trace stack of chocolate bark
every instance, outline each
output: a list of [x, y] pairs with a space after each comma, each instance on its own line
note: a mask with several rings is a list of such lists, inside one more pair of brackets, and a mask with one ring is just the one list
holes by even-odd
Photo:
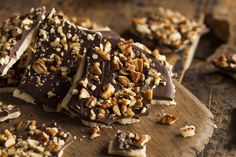
[[92, 126], [106, 126], [118, 122], [122, 124], [129, 124], [139, 121], [139, 117], [148, 115], [150, 111], [150, 106], [155, 104], [174, 105], [175, 88], [172, 79], [171, 65], [167, 63], [164, 56], [160, 55], [159, 50], [151, 51], [145, 45], [129, 40], [122, 39], [119, 35], [108, 29], [90, 30], [70, 22], [66, 16], [57, 13], [54, 8], [51, 12], [46, 13], [46, 8], [33, 9], [28, 13], [12, 17], [4, 22], [0, 29], [0, 56], [1, 92], [8, 92], [15, 88], [13, 95], [25, 101], [35, 104], [42, 105], [46, 111], [54, 111], [67, 113], [71, 116], [79, 117], [85, 125]]

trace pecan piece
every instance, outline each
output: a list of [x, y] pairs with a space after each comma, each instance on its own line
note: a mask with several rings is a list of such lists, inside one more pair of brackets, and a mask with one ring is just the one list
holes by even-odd
[[148, 100], [152, 100], [153, 98], [153, 90], [147, 89], [144, 94], [144, 98]]
[[122, 85], [127, 86], [130, 84], [130, 80], [125, 76], [120, 76], [119, 75], [118, 80]]
[[130, 74], [131, 79], [134, 83], [138, 83], [138, 82], [146, 80], [145, 79], [145, 77], [143, 73], [134, 71], [131, 71]]
[[133, 62], [135, 66], [135, 70], [139, 72], [143, 72], [143, 60], [141, 59], [135, 59]]
[[84, 88], [82, 88], [80, 92], [79, 98], [81, 99], [84, 98], [89, 98], [90, 96], [89, 92]]
[[107, 84], [103, 87], [103, 91], [104, 90], [100, 95], [101, 97], [106, 100], [107, 99], [108, 99], [114, 94], [115, 90], [114, 86], [109, 83]]
[[165, 114], [159, 115], [158, 119], [159, 123], [167, 125], [171, 125], [175, 123], [178, 118], [179, 117], [177, 117], [173, 115], [164, 113]]
[[112, 67], [114, 70], [118, 70], [124, 67], [123, 66], [123, 65], [118, 57], [115, 56], [112, 62]]
[[44, 61], [42, 59], [38, 59], [32, 66], [32, 68], [36, 73], [41, 74], [46, 74], [47, 72], [47, 68]]
[[95, 63], [91, 66], [89, 70], [90, 70], [91, 73], [97, 75], [101, 75], [102, 73], [102, 72], [99, 66], [99, 65], [98, 61], [97, 63]]

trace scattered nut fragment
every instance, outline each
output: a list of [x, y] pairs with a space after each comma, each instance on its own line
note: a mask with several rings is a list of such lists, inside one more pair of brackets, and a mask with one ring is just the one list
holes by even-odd
[[181, 128], [180, 129], [180, 134], [184, 137], [190, 137], [195, 135], [195, 126], [191, 125], [191, 126], [186, 125], [185, 127]]
[[93, 127], [91, 131], [91, 136], [89, 138], [90, 140], [94, 140], [96, 138], [100, 136], [100, 129], [97, 125], [96, 127]]
[[163, 112], [164, 113], [160, 113], [158, 116], [158, 121], [160, 124], [171, 125], [175, 123], [177, 121], [178, 117], [174, 116], [174, 115]]
[[101, 97], [106, 100], [107, 99], [109, 98], [113, 95], [115, 91], [115, 87], [109, 83], [110, 84], [106, 84], [103, 88], [104, 91], [100, 94]]

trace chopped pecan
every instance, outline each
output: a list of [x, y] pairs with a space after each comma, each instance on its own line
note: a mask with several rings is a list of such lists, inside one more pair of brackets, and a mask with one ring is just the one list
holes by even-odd
[[126, 67], [126, 70], [129, 71], [135, 71], [136, 67], [135, 65], [128, 63]]
[[150, 66], [150, 62], [147, 57], [146, 57], [144, 53], [141, 53], [140, 58], [141, 56], [141, 60], [142, 58], [144, 62], [144, 67], [149, 67]]
[[144, 98], [148, 100], [152, 100], [153, 98], [153, 90], [149, 89], [147, 89], [144, 93]]
[[134, 71], [131, 71], [130, 73], [130, 77], [133, 82], [136, 83], [141, 82], [139, 81], [144, 81], [145, 79], [145, 77], [143, 73]]
[[122, 85], [127, 86], [130, 84], [130, 80], [125, 76], [120, 76], [119, 75], [118, 80]]
[[178, 118], [178, 117], [175, 116], [167, 113], [163, 113], [163, 114], [158, 115], [158, 119], [159, 123], [163, 124], [170, 125], [174, 124]]
[[106, 100], [107, 99], [108, 99], [114, 94], [115, 90], [114, 86], [109, 83], [107, 84], [103, 87], [103, 91], [104, 90], [100, 95], [101, 97]]
[[97, 119], [104, 119], [106, 114], [106, 113], [105, 109], [101, 108], [99, 108], [99, 112], [97, 116]]
[[54, 41], [50, 43], [50, 46], [53, 47], [57, 47], [60, 43], [60, 38], [57, 37]]
[[112, 61], [112, 66], [114, 70], [118, 70], [124, 67], [123, 66], [123, 65], [118, 57], [115, 56], [113, 60]]
[[99, 46], [101, 47], [95, 47], [95, 51], [102, 59], [106, 60], [110, 60], [111, 58], [110, 57], [109, 50], [110, 52], [110, 47], [108, 46], [107, 45], [106, 43], [105, 47], [104, 49], [102, 45]]
[[86, 105], [88, 108], [92, 108], [96, 106], [97, 100], [97, 98], [93, 97], [91, 97], [87, 100]]
[[121, 116], [121, 114], [120, 109], [118, 105], [114, 105], [112, 109], [113, 109], [113, 111], [117, 116]]
[[125, 113], [126, 116], [129, 117], [133, 117], [135, 115], [132, 109], [131, 108], [127, 108], [126, 112]]
[[91, 73], [97, 75], [101, 75], [102, 73], [101, 68], [100, 70], [99, 63], [97, 62], [95, 63], [91, 66], [89, 70], [90, 70]]
[[135, 70], [139, 72], [143, 72], [143, 60], [141, 59], [135, 59], [133, 62], [135, 66]]
[[132, 53], [133, 53], [132, 47], [134, 43], [132, 39], [125, 41], [120, 41], [118, 44], [118, 46], [123, 53], [127, 56], [128, 56]]
[[80, 99], [85, 98], [89, 98], [90, 96], [89, 92], [84, 88], [82, 88], [80, 92], [79, 98], [82, 98]]
[[39, 58], [32, 66], [32, 68], [36, 73], [41, 74], [46, 74], [47, 72], [47, 68], [44, 61], [43, 60]]

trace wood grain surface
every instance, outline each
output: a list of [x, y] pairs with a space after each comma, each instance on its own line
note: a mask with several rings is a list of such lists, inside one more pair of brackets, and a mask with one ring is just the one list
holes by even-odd
[[[141, 134], [149, 134], [153, 139], [148, 143], [147, 150], [148, 157], [175, 157], [179, 156], [186, 157], [192, 157], [201, 152], [213, 133], [214, 127], [213, 116], [211, 112], [194, 96], [183, 86], [176, 81], [175, 82], [177, 92], [176, 95], [177, 106], [168, 107], [158, 106], [151, 106], [151, 114], [147, 117], [143, 117], [139, 123], [126, 126], [114, 125], [112, 129], [102, 129], [101, 137], [94, 140], [89, 140], [88, 137], [89, 128], [82, 126], [79, 119], [74, 119], [58, 113], [47, 113], [41, 110], [39, 106], [28, 104], [15, 98], [12, 98], [11, 95], [0, 95], [0, 101], [11, 103], [19, 106], [22, 112], [22, 116], [15, 120], [11, 120], [10, 123], [1, 123], [0, 126], [1, 129], [8, 127], [20, 120], [25, 121], [31, 119], [35, 119], [40, 123], [44, 123], [52, 121], [56, 122], [64, 129], [77, 136], [77, 140], [69, 147], [65, 150], [65, 157], [106, 157], [106, 150], [108, 142], [115, 137], [117, 129], [135, 132]], [[170, 126], [164, 125], [157, 124], [157, 115], [162, 110], [164, 110], [179, 117], [175, 124]], [[196, 134], [194, 137], [184, 138], [179, 135], [179, 129], [186, 125], [194, 125], [196, 128]]]

